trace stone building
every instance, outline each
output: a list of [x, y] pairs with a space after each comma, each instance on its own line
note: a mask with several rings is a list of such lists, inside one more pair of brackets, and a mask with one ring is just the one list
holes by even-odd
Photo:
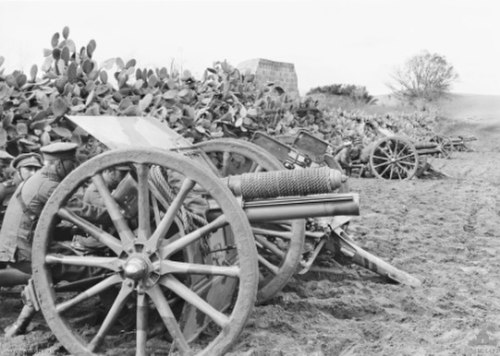
[[255, 75], [257, 83], [265, 85], [270, 82], [282, 87], [291, 100], [296, 100], [300, 99], [298, 88], [298, 84], [297, 77], [293, 63], [278, 62], [260, 58], [244, 61], [236, 67], [243, 73], [249, 72]]

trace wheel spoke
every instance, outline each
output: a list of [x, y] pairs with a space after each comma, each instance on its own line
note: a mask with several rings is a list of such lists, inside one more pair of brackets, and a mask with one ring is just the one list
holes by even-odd
[[58, 215], [60, 218], [72, 223], [80, 228], [84, 231], [92, 236], [112, 250], [117, 256], [123, 251], [121, 243], [115, 237], [99, 228], [86, 220], [80, 217], [66, 208], [62, 208], [58, 210]]
[[395, 151], [397, 147], [397, 142], [392, 141], [391, 140], [387, 146], [391, 156], [395, 156]]
[[148, 330], [148, 306], [145, 294], [138, 294], [137, 298], [136, 325], [136, 356], [146, 356], [147, 328]]
[[262, 228], [256, 227], [252, 227], [252, 232], [253, 230], [254, 234], [258, 234], [283, 238], [281, 239], [291, 240], [293, 234], [289, 231], [280, 231]]
[[[411, 151], [407, 148], [403, 148], [402, 150], [398, 152], [398, 154], [394, 157], [397, 159], [404, 159], [405, 157], [413, 155]], [[410, 151], [409, 153], [407, 152]]]
[[110, 329], [113, 325], [120, 312], [123, 308], [127, 300], [133, 289], [133, 285], [127, 281], [122, 283], [122, 286], [106, 317], [102, 323], [97, 333], [91, 341], [88, 346], [89, 350], [92, 352], [96, 351], [104, 339], [104, 338]]
[[373, 166], [373, 168], [377, 168], [383, 166], [388, 165], [391, 163], [389, 162], [382, 162], [384, 163], [380, 163], [378, 164]]
[[223, 154], [221, 171], [221, 175], [222, 177], [226, 177], [227, 176], [228, 168], [229, 164], [230, 154], [228, 151], [224, 151]]
[[389, 176], [389, 179], [392, 180], [393, 176], [394, 169], [395, 169], [394, 165], [391, 165]]
[[275, 275], [278, 275], [279, 273], [279, 269], [278, 267], [274, 265], [262, 256], [259, 254], [257, 255], [259, 263]]
[[166, 299], [159, 285], [155, 285], [154, 287], [147, 291], [148, 294], [157, 308], [158, 312], [174, 341], [178, 346], [183, 354], [187, 354], [190, 352], [190, 348], [185, 337], [184, 336]]
[[207, 315], [218, 325], [223, 328], [229, 325], [230, 322], [229, 317], [224, 314], [216, 309], [204, 300], [197, 294], [174, 277], [172, 276], [167, 276], [162, 279], [160, 283], [171, 290], [180, 297]]
[[[394, 148], [393, 153], [394, 157], [398, 157], [396, 156], [403, 150], [399, 151], [398, 150], [399, 147], [397, 142], [394, 143]], [[403, 148], [404, 150], [404, 145]]]
[[183, 236], [169, 244], [161, 248], [161, 254], [162, 258], [166, 258], [179, 251], [200, 238], [213, 231], [214, 231], [227, 224], [227, 218], [223, 215], [221, 215], [208, 224], [197, 229]]
[[161, 273], [162, 275], [174, 273], [189, 274], [217, 275], [231, 277], [239, 277], [241, 272], [239, 266], [225, 266], [207, 265], [195, 263], [191, 263], [181, 262], [169, 260], [163, 260], [160, 262], [161, 268]]
[[104, 181], [101, 174], [97, 174], [92, 177], [92, 181], [95, 185], [99, 192], [102, 198], [107, 210], [124, 246], [129, 248], [133, 243], [135, 237], [133, 233], [130, 229], [124, 217], [120, 211], [120, 208], [118, 204], [111, 195], [111, 194]]
[[118, 274], [114, 274], [101, 281], [95, 285], [84, 291], [79, 294], [73, 298], [56, 305], [56, 309], [58, 313], [62, 313], [72, 307], [79, 304], [85, 300], [98, 294], [114, 285], [119, 283], [123, 280]]
[[83, 256], [70, 256], [58, 254], [47, 254], [44, 261], [48, 264], [56, 264], [69, 265], [90, 267], [103, 268], [117, 272], [118, 272], [123, 264], [123, 261], [118, 258], [114, 257]]
[[258, 163], [254, 161], [252, 161], [251, 165], [248, 171], [249, 172], [256, 172], [257, 170], [257, 169], [261, 168], [259, 164], [258, 166]]
[[390, 142], [387, 142], [387, 143], [384, 148], [382, 148], [388, 156], [392, 156], [394, 152], [393, 152]]
[[397, 158], [399, 161], [404, 160], [408, 158], [412, 158], [413, 157], [414, 159], [415, 155], [412, 153], [409, 154], [401, 157], [397, 157]]
[[397, 167], [397, 169], [395, 171], [397, 175], [399, 180], [403, 179], [402, 178], [400, 172], [401, 167], [400, 165], [396, 163]]
[[274, 244], [270, 242], [264, 237], [260, 235], [254, 235], [254, 236], [258, 243], [260, 243], [263, 247], [270, 251], [277, 256], [281, 258], [285, 258], [285, 253], [279, 247]]
[[145, 245], [147, 249], [154, 250], [158, 249], [158, 243], [161, 238], [165, 237], [173, 222], [177, 214], [177, 213], [188, 194], [194, 186], [195, 182], [189, 179], [185, 179], [178, 193], [172, 202], [170, 206], [157, 227], [150, 239], [146, 241]]
[[387, 160], [388, 156], [379, 156], [374, 154], [373, 157], [378, 159]]
[[391, 152], [390, 148], [388, 147], [388, 143], [386, 142], [384, 142], [376, 148], [384, 154], [390, 156]]
[[410, 176], [410, 171], [403, 166], [401, 166], [399, 162], [395, 164], [399, 165], [398, 166], [405, 174], [403, 178], [406, 178]]
[[149, 167], [144, 164], [137, 164], [136, 166], [138, 181], [138, 241], [144, 242], [150, 237], [151, 233], [150, 219], [149, 188]]
[[385, 176], [384, 175], [391, 166], [392, 165], [388, 165], [380, 174], [381, 177]]

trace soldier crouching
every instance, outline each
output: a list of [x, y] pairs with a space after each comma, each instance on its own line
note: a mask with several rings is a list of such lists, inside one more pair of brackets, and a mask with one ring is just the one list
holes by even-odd
[[[31, 261], [32, 241], [37, 221], [45, 204], [60, 182], [77, 166], [76, 153], [77, 144], [60, 142], [42, 147], [41, 151], [44, 159], [44, 166], [31, 177], [19, 185], [14, 193], [5, 213], [4, 221], [0, 230], [0, 285], [7, 286], [26, 284], [31, 274]], [[27, 300], [15, 323], [6, 328], [6, 337], [11, 337], [25, 332], [27, 326], [35, 314], [35, 309], [31, 301]]]

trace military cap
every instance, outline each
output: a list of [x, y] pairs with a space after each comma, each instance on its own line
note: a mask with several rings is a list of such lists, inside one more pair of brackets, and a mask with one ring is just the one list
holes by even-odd
[[76, 154], [76, 150], [78, 146], [76, 143], [64, 142], [56, 142], [58, 143], [53, 143], [43, 147], [39, 150], [43, 153], [44, 159], [49, 160], [72, 159], [74, 159]]
[[23, 167], [34, 167], [41, 168], [43, 164], [42, 165], [43, 161], [42, 156], [36, 153], [24, 153], [19, 155], [13, 160], [11, 164], [14, 169], [17, 169]]

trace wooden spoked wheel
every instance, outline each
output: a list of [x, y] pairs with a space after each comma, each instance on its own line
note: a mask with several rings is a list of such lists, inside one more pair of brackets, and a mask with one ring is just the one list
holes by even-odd
[[[259, 223], [254, 221], [251, 225], [253, 230], [258, 252], [260, 277], [259, 289], [256, 302], [261, 303], [271, 298], [283, 288], [291, 277], [296, 271], [302, 257], [305, 235], [305, 220], [292, 220], [286, 223]], [[227, 138], [222, 138], [201, 143], [195, 146], [206, 152], [223, 177], [233, 175], [251, 172], [270, 171], [283, 169], [283, 165], [266, 150], [252, 143], [242, 140]]]
[[437, 135], [430, 139], [431, 142], [435, 142], [437, 144], [437, 148], [439, 151], [439, 155], [443, 158], [449, 159], [453, 150], [453, 144], [450, 138], [446, 136], [443, 136]]
[[384, 138], [375, 143], [374, 147], [370, 154], [369, 162], [372, 172], [377, 178], [386, 179], [408, 180], [414, 176], [417, 170], [419, 163], [418, 154], [414, 145], [406, 139], [396, 136]]
[[[257, 255], [252, 230], [243, 211], [232, 194], [216, 176], [197, 162], [179, 154], [156, 149], [142, 148], [106, 152], [84, 163], [66, 177], [53, 193], [42, 212], [35, 233], [33, 248], [33, 275], [37, 296], [46, 321], [57, 338], [70, 353], [76, 355], [148, 355], [158, 353], [188, 355], [222, 355], [233, 344], [243, 328], [255, 302], [258, 283]], [[71, 249], [62, 254], [56, 247], [55, 237], [61, 238], [64, 225], [79, 230], [77, 235], [98, 241], [102, 249]], [[90, 183], [96, 186], [105, 206], [105, 213], [95, 223], [78, 204], [79, 192]], [[104, 182], [103, 172], [117, 166], [130, 168], [123, 181], [128, 188], [122, 196], [115, 195], [121, 186], [111, 192]], [[158, 173], [170, 183], [173, 194], [170, 200], [160, 194], [152, 175]], [[221, 212], [209, 222], [197, 213], [208, 202]], [[175, 226], [177, 221], [191, 221], [191, 226]]]

